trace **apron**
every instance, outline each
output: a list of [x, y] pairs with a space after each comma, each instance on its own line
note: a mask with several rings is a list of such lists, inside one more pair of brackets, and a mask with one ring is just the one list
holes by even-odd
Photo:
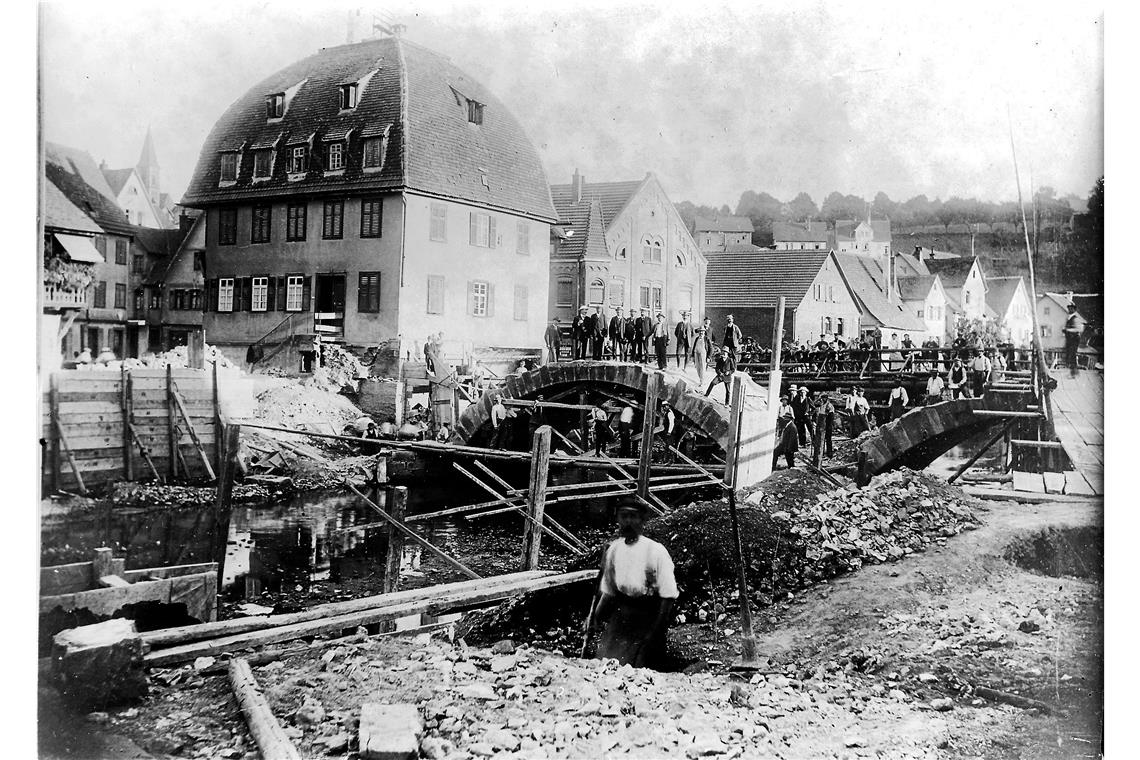
[[901, 396], [891, 396], [889, 408], [890, 419], [895, 419], [899, 417], [904, 413], [905, 409]]
[[633, 598], [619, 592], [615, 597], [613, 610], [600, 637], [597, 652], [597, 659], [614, 658], [622, 665], [628, 664], [634, 667], [642, 667], [660, 662], [665, 646], [664, 630], [643, 644], [656, 619], [660, 599], [656, 594]]

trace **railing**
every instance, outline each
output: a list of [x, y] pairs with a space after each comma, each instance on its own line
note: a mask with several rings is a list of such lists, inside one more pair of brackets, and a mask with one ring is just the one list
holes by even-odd
[[80, 290], [61, 288], [49, 285], [43, 285], [43, 305], [47, 307], [62, 308], [60, 307], [83, 308], [87, 306], [87, 300], [86, 289]]
[[[977, 349], [972, 347], [957, 348], [951, 347], [917, 347], [908, 349], [847, 349], [838, 351], [798, 350], [783, 350], [780, 369], [788, 373], [838, 374], [853, 373], [860, 375], [888, 372], [898, 373], [913, 372], [928, 372], [933, 368], [945, 374], [955, 358], [961, 358], [964, 365], [968, 365]], [[996, 349], [1006, 360], [1005, 372], [1030, 371], [1035, 365], [1033, 349], [1018, 348], [1011, 351]], [[757, 372], [770, 370], [770, 352], [761, 351], [753, 352], [742, 350], [738, 352], [738, 369]]]

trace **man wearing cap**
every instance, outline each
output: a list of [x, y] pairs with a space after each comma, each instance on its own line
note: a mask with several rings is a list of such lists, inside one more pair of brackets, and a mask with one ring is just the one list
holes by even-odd
[[669, 338], [667, 327], [664, 321], [664, 315], [659, 312], [656, 316], [656, 321], [653, 326], [652, 335], [655, 352], [659, 369], [664, 371], [667, 367], [667, 347]]
[[621, 536], [607, 547], [602, 563], [598, 602], [593, 621], [594, 627], [602, 629], [597, 652], [598, 659], [612, 658], [635, 667], [651, 666], [659, 662], [664, 652], [665, 635], [673, 606], [678, 595], [673, 562], [665, 546], [642, 535], [645, 507], [642, 502], [628, 499], [620, 503], [617, 510], [617, 520]]
[[624, 311], [622, 307], [615, 308], [615, 316], [611, 318], [608, 327], [609, 338], [613, 348], [614, 358], [623, 362], [627, 361], [628, 357], [628, 342], [626, 338], [626, 331], [629, 323], [624, 316]]
[[634, 414], [633, 407], [627, 404], [621, 410], [619, 417], [620, 457], [627, 458], [632, 456], [632, 429]]
[[725, 386], [725, 405], [730, 403], [731, 384], [733, 372], [727, 350], [722, 347], [716, 347], [714, 361], [715, 376], [709, 385], [704, 396], [708, 397], [716, 385], [723, 383]]
[[584, 359], [586, 356], [586, 351], [588, 336], [588, 322], [589, 318], [587, 314], [588, 310], [587, 306], [581, 306], [572, 323], [571, 329], [572, 337], [572, 359]]
[[548, 352], [548, 362], [553, 363], [558, 362], [560, 357], [561, 334], [559, 328], [559, 319], [555, 316], [546, 329], [544, 337]]
[[603, 357], [603, 350], [607, 324], [601, 306], [595, 306], [595, 313], [588, 318], [588, 329], [592, 352], [592, 358], [600, 361]]
[[675, 349], [675, 357], [678, 367], [682, 367], [682, 356], [684, 359], [684, 368], [687, 369], [689, 362], [696, 331], [690, 321], [690, 311], [683, 311], [681, 314], [681, 319], [677, 324], [674, 332], [677, 342]]
[[635, 332], [636, 354], [634, 360], [641, 363], [647, 363], [650, 361], [649, 356], [649, 345], [654, 327], [647, 308], [642, 308], [638, 319], [635, 326]]
[[609, 414], [600, 406], [595, 406], [590, 415], [593, 425], [593, 429], [595, 441], [595, 457], [601, 457], [606, 445], [609, 442], [612, 432], [609, 426]]
[[698, 385], [703, 385], [704, 376], [707, 365], [708, 357], [712, 352], [712, 339], [711, 320], [706, 317], [701, 326], [695, 329], [692, 347], [692, 356], [698, 376]]
[[726, 326], [722, 345], [728, 352], [728, 356], [730, 363], [731, 371], [735, 371], [736, 367], [738, 352], [742, 342], [742, 334], [739, 326], [735, 325], [733, 315], [729, 314], [726, 318]]

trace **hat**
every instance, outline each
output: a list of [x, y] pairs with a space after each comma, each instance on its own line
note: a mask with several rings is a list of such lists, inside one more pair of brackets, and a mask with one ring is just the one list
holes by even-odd
[[792, 383], [789, 387], [789, 391], [794, 391], [798, 389], [798, 386]]
[[584, 305], [582, 306], [580, 306], [579, 311], [588, 311], [588, 307]]
[[638, 499], [631, 497], [625, 497], [620, 499], [616, 507], [615, 511], [620, 512], [625, 509], [630, 509], [635, 510], [644, 515], [647, 509], [645, 503]]

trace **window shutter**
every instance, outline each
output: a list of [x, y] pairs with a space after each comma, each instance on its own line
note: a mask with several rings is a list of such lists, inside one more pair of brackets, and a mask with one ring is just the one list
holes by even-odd
[[310, 311], [311, 289], [311, 276], [305, 276], [302, 281], [302, 286], [301, 311]]
[[495, 293], [494, 288], [494, 284], [489, 282], [487, 285], [487, 299], [486, 316], [489, 318], [494, 316]]
[[271, 283], [275, 283], [276, 287], [276, 299], [274, 309], [278, 311], [285, 311], [287, 294], [286, 279], [282, 277], [271, 278]]
[[243, 283], [242, 278], [235, 277], [233, 280], [233, 286], [231, 312], [236, 312], [241, 310], [242, 287]]
[[496, 237], [496, 217], [489, 215], [488, 245], [491, 248], [495, 248], [497, 244]]
[[475, 299], [474, 297], [475, 293], [475, 287], [474, 282], [468, 281], [467, 296], [467, 313], [470, 315], [474, 315]]
[[269, 311], [276, 311], [276, 277], [269, 276], [267, 279], [267, 287], [266, 310]]
[[211, 278], [207, 280], [207, 301], [205, 310], [209, 311], [218, 312], [219, 287], [217, 278]]
[[477, 239], [477, 216], [475, 212], [469, 212], [469, 245], [476, 245]]
[[242, 294], [241, 309], [245, 311], [252, 311], [252, 277], [242, 278]]

